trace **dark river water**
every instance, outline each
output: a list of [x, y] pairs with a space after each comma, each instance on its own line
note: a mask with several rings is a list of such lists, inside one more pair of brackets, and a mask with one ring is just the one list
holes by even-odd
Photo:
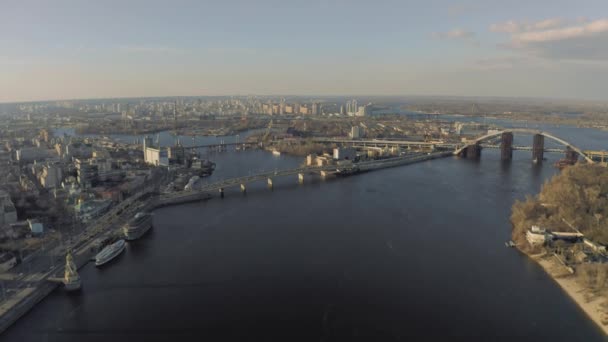
[[[226, 192], [226, 198], [156, 210], [153, 229], [144, 238], [128, 245], [127, 252], [101, 270], [90, 264], [80, 271], [84, 290], [74, 295], [57, 290], [0, 337], [1, 341], [224, 341], [384, 341], [446, 339], [479, 340], [541, 340], [604, 341], [602, 333], [538, 265], [516, 251], [503, 246], [510, 237], [509, 211], [514, 200], [538, 192], [543, 181], [558, 171], [550, 165], [562, 155], [549, 155], [545, 165], [533, 165], [529, 152], [516, 152], [511, 163], [501, 163], [498, 151], [484, 150], [480, 162], [449, 158], [326, 181], [310, 177], [300, 186], [295, 177], [275, 180], [275, 191], [269, 191], [263, 183], [250, 185], [245, 197], [236, 188]], [[219, 165], [213, 178], [231, 177], [262, 169], [295, 167], [303, 159], [284, 156], [278, 158], [262, 151], [217, 153], [209, 157]], [[580, 145], [594, 144], [597, 137], [578, 136]], [[608, 141], [606, 132], [599, 132], [603, 142]]]

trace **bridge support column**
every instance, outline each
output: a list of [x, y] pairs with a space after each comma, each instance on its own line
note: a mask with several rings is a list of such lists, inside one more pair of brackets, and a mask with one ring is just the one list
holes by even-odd
[[542, 161], [544, 157], [544, 136], [540, 134], [536, 134], [533, 136], [533, 140], [532, 157], [534, 162], [542, 162]]
[[240, 185], [241, 191], [243, 194], [246, 194], [246, 187], [244, 183], [243, 183]]
[[272, 191], [273, 189], [273, 180], [270, 178], [267, 179], [268, 188]]
[[304, 175], [303, 173], [299, 173], [298, 176], [298, 182], [299, 184], [303, 184], [304, 182]]
[[467, 159], [479, 159], [481, 156], [481, 147], [479, 143], [477, 143], [467, 147], [464, 152]]
[[565, 155], [565, 159], [571, 164], [575, 164], [578, 160], [578, 156], [579, 156], [577, 152], [573, 150], [570, 146], [567, 146], [566, 152]]
[[221, 199], [222, 198], [224, 198], [224, 188], [220, 188], [219, 191]]
[[320, 171], [320, 174], [323, 179], [325, 179], [327, 176], [327, 171], [322, 171], [324, 170]]
[[501, 138], [501, 160], [505, 161], [508, 160], [512, 160], [513, 148], [512, 149], [513, 139], [513, 133], [511, 132], [503, 132]]

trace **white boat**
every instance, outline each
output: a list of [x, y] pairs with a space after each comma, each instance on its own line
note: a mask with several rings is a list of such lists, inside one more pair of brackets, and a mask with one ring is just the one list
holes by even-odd
[[134, 217], [134, 218], [123, 227], [123, 231], [126, 241], [136, 240], [145, 234], [152, 226], [152, 214], [148, 213], [138, 212]]
[[272, 151], [273, 155], [278, 156], [282, 155], [281, 154], [281, 152], [277, 150], [274, 150]]
[[125, 240], [121, 239], [112, 244], [105, 247], [96, 255], [95, 262], [95, 266], [101, 266], [105, 264], [113, 259], [117, 256], [124, 250], [126, 245]]

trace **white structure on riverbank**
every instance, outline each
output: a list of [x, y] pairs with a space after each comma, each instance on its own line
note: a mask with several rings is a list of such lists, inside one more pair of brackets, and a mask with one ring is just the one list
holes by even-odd
[[157, 166], [168, 166], [169, 164], [168, 152], [166, 148], [159, 147], [153, 147], [151, 140], [148, 136], [143, 139], [143, 144], [144, 160], [146, 164]]
[[546, 229], [533, 225], [526, 233], [526, 238], [529, 243], [534, 246], [545, 245], [546, 241], [550, 241], [552, 239], [551, 234], [546, 231]]

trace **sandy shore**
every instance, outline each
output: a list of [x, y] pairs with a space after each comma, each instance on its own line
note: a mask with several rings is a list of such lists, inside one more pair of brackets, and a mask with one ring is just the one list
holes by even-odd
[[575, 276], [569, 273], [563, 265], [561, 265], [553, 256], [535, 257], [530, 256], [532, 259], [538, 262], [552, 279], [557, 282], [560, 286], [599, 327], [608, 335], [608, 325], [604, 324], [603, 321], [608, 323], [608, 316], [601, 307], [601, 304], [608, 298], [602, 297], [597, 297], [589, 301], [585, 298], [587, 290], [575, 281]]

